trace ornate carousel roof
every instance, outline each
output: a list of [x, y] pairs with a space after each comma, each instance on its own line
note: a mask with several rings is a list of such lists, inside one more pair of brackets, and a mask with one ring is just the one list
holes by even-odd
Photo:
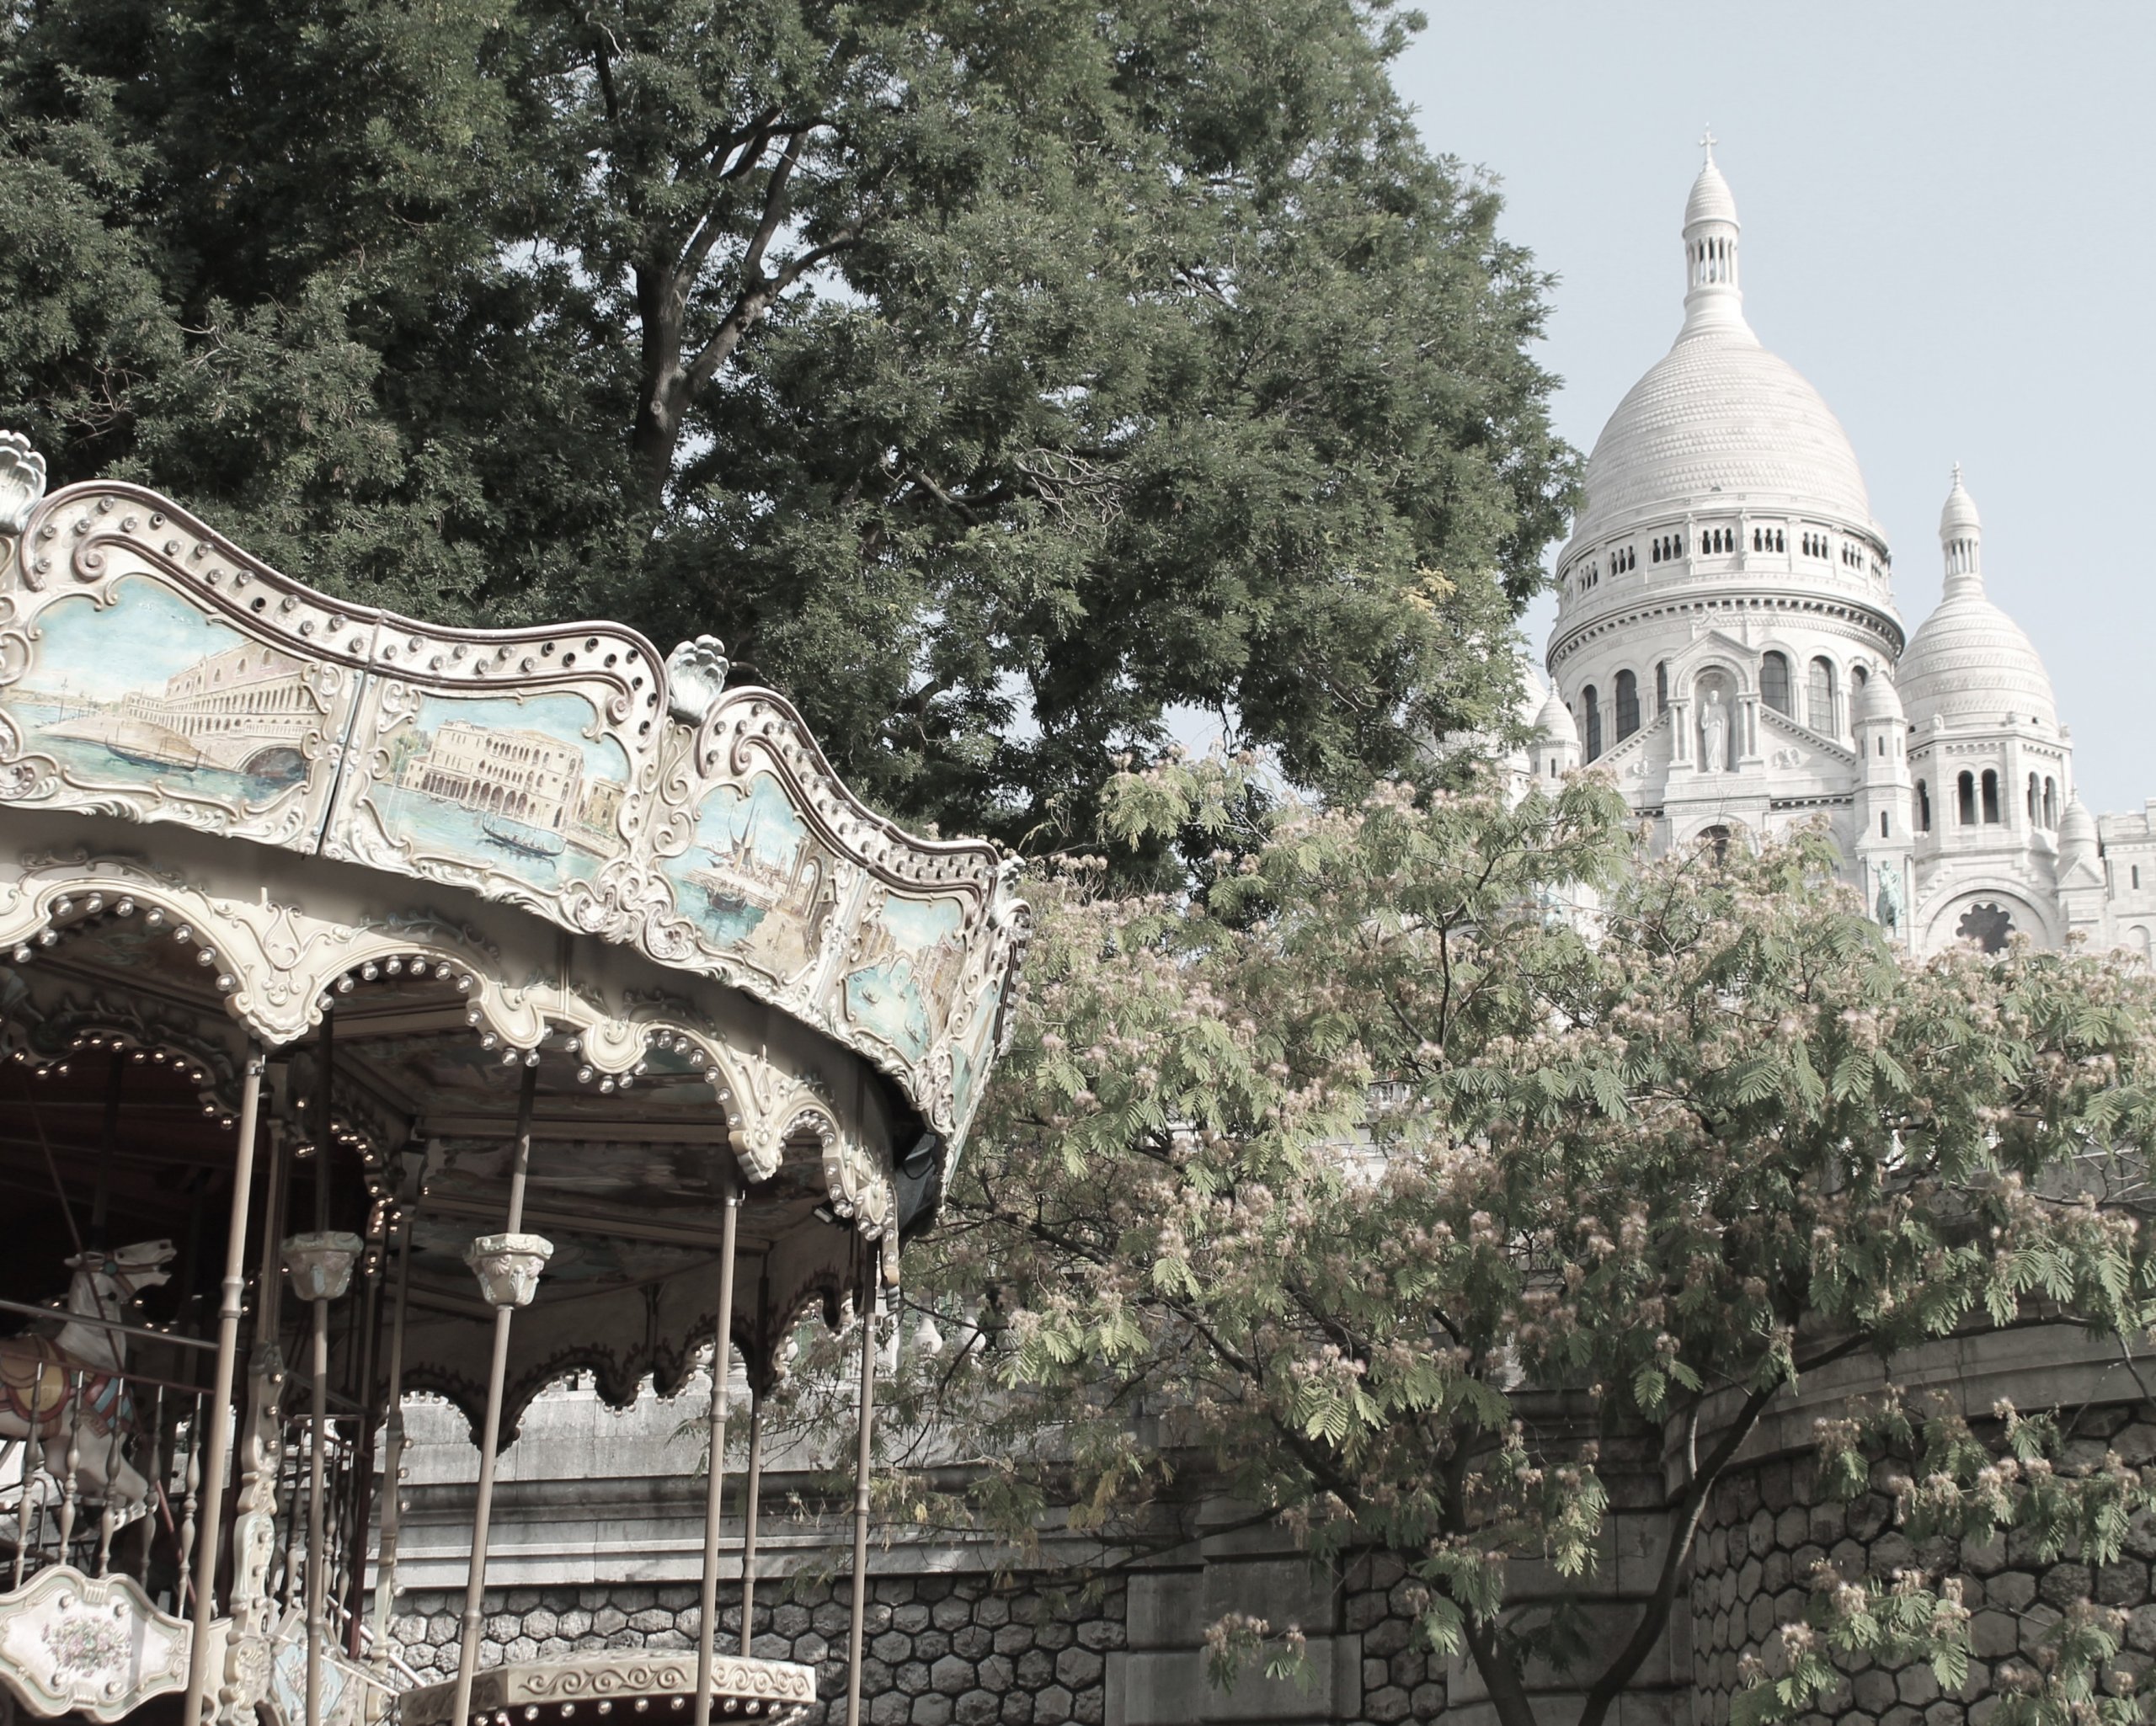
[[[33, 1278], [64, 1250], [51, 1197], [96, 1169], [113, 1230], [184, 1238], [231, 1160], [237, 1075], [253, 1039], [266, 1052], [270, 1122], [302, 1146], [291, 1179], [308, 1190], [325, 1049], [331, 1071], [328, 1174], [335, 1226], [364, 1232], [402, 1192], [415, 1204], [408, 1382], [478, 1408], [489, 1339], [464, 1249], [501, 1217], [520, 1104], [531, 1127], [526, 1221], [556, 1248], [511, 1353], [510, 1410], [565, 1369], [590, 1369], [619, 1401], [648, 1373], [670, 1388], [711, 1334], [712, 1260], [724, 1194], [742, 1189], [740, 1340], [753, 1362], [809, 1302], [836, 1302], [866, 1252], [894, 1276], [898, 1235], [931, 1215], [1010, 1009], [1027, 921], [1006, 863], [989, 844], [921, 840], [867, 808], [840, 783], [791, 706], [770, 690], [726, 687], [723, 652], [707, 637], [663, 655], [632, 631], [603, 622], [500, 631], [446, 629], [324, 596], [264, 565], [163, 497], [124, 483], [87, 482], [42, 497], [42, 463], [19, 438], [3, 437], [0, 455], [0, 957], [8, 1060], [0, 1065], [0, 1187], [23, 1200], [0, 1232]], [[114, 1145], [108, 1095], [125, 1100], [128, 1143]]]

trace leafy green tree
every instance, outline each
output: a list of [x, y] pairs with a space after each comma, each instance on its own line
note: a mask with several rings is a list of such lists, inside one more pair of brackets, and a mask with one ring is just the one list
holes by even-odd
[[1386, 74], [1414, 19], [1376, 0], [1127, 0], [978, 6], [888, 0], [316, 0], [267, 9], [236, 0], [25, 0], [8, 10], [0, 104], [0, 419], [32, 433], [65, 477], [121, 472], [165, 487], [282, 565], [333, 589], [445, 617], [510, 622], [606, 611], [670, 640], [714, 630], [750, 674], [792, 694], [846, 774], [901, 813], [1011, 837], [1087, 832], [1111, 752], [1156, 742], [1174, 704], [1218, 711], [1300, 784], [1350, 791], [1412, 765], [1418, 736], [1489, 720], [1505, 700], [1498, 640], [1531, 590], [1569, 497], [1573, 461], [1547, 425], [1549, 379], [1529, 358], [1548, 284], [1497, 232], [1495, 191], [1421, 146]]
[[[1690, 1458], [1664, 1504], [1659, 1574], [1613, 1639], [1572, 1646], [1581, 1726], [1601, 1723], [1668, 1629], [1710, 1494], [1756, 1426], [1808, 1372], [1855, 1352], [1881, 1360], [2042, 1302], [2053, 1319], [2137, 1340], [2156, 1317], [2156, 1269], [2136, 1210], [2156, 1099], [2156, 989], [2144, 967], [2076, 953], [1899, 958], [1831, 875], [1823, 839], [1742, 855], [1634, 860], [1622, 800], [1592, 775], [1518, 798], [1495, 780], [1425, 799], [1384, 786], [1356, 805], [1249, 816], [1233, 769], [1174, 761], [1112, 786], [1110, 832], [1123, 843], [1162, 828], [1209, 831], [1219, 847], [1194, 894], [1131, 898], [1101, 889], [1082, 859], [1040, 877], [1027, 1011], [935, 1233], [910, 1254], [909, 1292], [961, 1340], [910, 1369], [894, 1427], [939, 1466], [971, 1465], [963, 1504], [938, 1500], [926, 1468], [894, 1490], [920, 1519], [985, 1517], [1016, 1537], [1057, 1505], [1112, 1553], [1182, 1538], [1171, 1477], [1187, 1467], [1324, 1558], [1374, 1548], [1403, 1556], [1428, 1594], [1421, 1626], [1433, 1649], [1471, 1659], [1505, 1726], [1529, 1726], [1531, 1662], [1562, 1651], [1561, 1617], [1508, 1592], [1508, 1564], [1543, 1559], [1590, 1600], [1612, 1513], [1605, 1446]], [[2107, 1562], [2156, 1482], [2116, 1462], [2069, 1470], [2047, 1420], [1884, 1401], [1823, 1431], [1822, 1475], [1833, 1491], [1864, 1493], [1881, 1442], [1913, 1463], [1898, 1488], [1911, 1530], [1983, 1538], [2004, 1526]], [[1929, 1658], [1950, 1686], [1967, 1670], [1967, 1617], [1946, 1579], [1819, 1574], [1813, 1616], [1774, 1644], [1744, 1702], [1753, 1719], [1800, 1712], [1831, 1684], [1836, 1651]], [[2124, 1723], [2140, 1704], [2111, 1670], [2120, 1617], [2093, 1607], [2059, 1625], [2046, 1669], [2008, 1676], [2007, 1720]], [[1214, 1627], [1223, 1669], [1258, 1649], [1289, 1660], [1288, 1627], [1234, 1620]]]

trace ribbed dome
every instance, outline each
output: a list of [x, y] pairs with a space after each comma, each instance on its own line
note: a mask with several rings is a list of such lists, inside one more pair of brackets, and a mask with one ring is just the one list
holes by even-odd
[[1550, 743], [1561, 747], [1577, 747], [1578, 741], [1577, 727], [1567, 706], [1553, 689], [1544, 704], [1535, 722], [1538, 732]]
[[1743, 317], [1738, 272], [1737, 210], [1727, 182], [1710, 158], [1690, 190], [1684, 228], [1687, 285], [1685, 322], [1671, 351], [1642, 376], [1614, 412], [1593, 449], [1585, 478], [1586, 501], [1574, 528], [1573, 542], [1587, 545], [1657, 518], [1722, 505], [1806, 515], [1876, 535], [1865, 484], [1845, 431], [1814, 388], [1790, 365], [1764, 348]]
[[2058, 852], [2063, 862], [2084, 858], [2093, 862], [2100, 852], [2100, 836], [2096, 822], [2077, 793], [2070, 798], [2057, 829]]
[[2055, 695], [2041, 658], [2024, 631], [1972, 583], [1950, 594], [1918, 629], [1902, 659], [1897, 678], [1912, 722], [1921, 729], [1936, 716], [1952, 722], [1999, 723], [2007, 713], [2035, 718], [2049, 727], [2057, 726]]
[[1587, 502], [1574, 530], [1576, 541], [1593, 541], [1639, 519], [1726, 500], [1816, 515], [1858, 529], [1873, 529], [1868, 495], [1854, 451], [1840, 424], [1812, 386], [1742, 323], [1710, 327], [1684, 338], [1625, 397], [1595, 445], [1586, 474]]
[[1884, 674], [1871, 676], [1865, 680], [1857, 695], [1854, 705], [1853, 721], [1860, 724], [1870, 722], [1903, 722], [1905, 718], [1904, 707], [1892, 679]]
[[1900, 663], [1897, 679], [1911, 722], [1921, 729], [1940, 717], [1951, 722], [1998, 724], [2009, 713], [2057, 727], [2054, 693], [2040, 656], [2021, 629], [1984, 594], [1979, 517], [1956, 466], [1940, 529], [1946, 573], [1945, 597], [1912, 637]]
[[1687, 228], [1702, 221], [1737, 222], [1737, 214], [1732, 192], [1710, 156], [1702, 167], [1689, 196], [1684, 219]]

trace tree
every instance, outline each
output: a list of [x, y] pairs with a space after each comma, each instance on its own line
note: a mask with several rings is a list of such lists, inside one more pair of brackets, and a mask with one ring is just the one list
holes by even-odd
[[[1658, 1583], [1612, 1643], [1575, 1647], [1582, 1726], [1598, 1726], [1667, 1630], [1710, 1493], [1757, 1424], [1806, 1372], [1854, 1351], [1886, 1361], [1962, 1325], [2011, 1322], [2027, 1306], [2130, 1340], [2156, 1318], [2139, 1169], [2156, 1109], [2156, 988], [2143, 968], [2077, 953], [1898, 958], [1831, 874], [1827, 841], [1636, 860], [1621, 798], [1595, 775], [1516, 796], [1492, 777], [1452, 796], [1380, 787], [1358, 806], [1246, 816], [1236, 770], [1171, 761], [1113, 786], [1109, 833], [1123, 843], [1164, 826], [1209, 834], [1219, 848], [1194, 892], [1133, 898], [1100, 890], [1082, 859], [1041, 880], [1026, 1015], [934, 1234], [910, 1258], [910, 1297], [946, 1316], [981, 1309], [961, 1355], [924, 1362], [899, 1398], [899, 1429], [976, 1470], [965, 1501], [1018, 1533], [1046, 1504], [1071, 1505], [1107, 1551], [1141, 1551], [1187, 1462], [1326, 1558], [1372, 1548], [1405, 1556], [1426, 1590], [1429, 1643], [1472, 1659], [1505, 1726], [1529, 1726], [1529, 1661], [1561, 1652], [1563, 1625], [1508, 1596], [1508, 1562], [1545, 1558], [1586, 1591], [1611, 1511], [1603, 1449], [1690, 1430], [1689, 1470], [1657, 1513], [1667, 1526]], [[1905, 1408], [1886, 1398], [1823, 1435], [1823, 1478], [1854, 1494], [1882, 1441], [1915, 1462], [1899, 1487], [1913, 1530], [1984, 1537], [2006, 1525], [2108, 1562], [2156, 1483], [2118, 1464], [2053, 1468], [2059, 1433], [2044, 1417]], [[1797, 1713], [1832, 1683], [1834, 1651], [1923, 1654], [1951, 1688], [1967, 1668], [1966, 1612], [1941, 1579], [1818, 1575], [1812, 1622], [1790, 1628], [1745, 1701], [1753, 1718]], [[2131, 1685], [2108, 1677], [2123, 1617], [2092, 1608], [2058, 1627], [2051, 1665], [2008, 1701], [2008, 1722], [2138, 1718]], [[1222, 1667], [1253, 1651], [1267, 1626], [1216, 1626]], [[924, 1470], [905, 1486], [919, 1516], [951, 1514]]]
[[1377, 0], [899, 5], [894, 0], [353, 0], [262, 9], [222, 0], [45, 0], [10, 8], [0, 88], [0, 418], [32, 433], [64, 477], [115, 471], [161, 484], [293, 572], [337, 590], [449, 618], [516, 621], [608, 611], [669, 641], [715, 630], [750, 674], [791, 693], [849, 778], [899, 812], [1011, 837], [1086, 833], [1111, 751], [1157, 743], [1173, 705], [1216, 710], [1299, 783], [1348, 791], [1415, 765], [1417, 737], [1488, 720], [1505, 700], [1503, 668], [1487, 651], [1532, 591], [1570, 495], [1573, 460], [1547, 425], [1548, 377], [1529, 360], [1547, 282], [1497, 232], [1494, 189], [1422, 149], [1386, 73], [1413, 20]]

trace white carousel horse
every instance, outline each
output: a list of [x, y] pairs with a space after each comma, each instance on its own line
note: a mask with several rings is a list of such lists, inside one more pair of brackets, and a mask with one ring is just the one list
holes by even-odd
[[169, 1239], [140, 1243], [110, 1252], [87, 1250], [65, 1262], [73, 1272], [67, 1308], [72, 1316], [55, 1338], [23, 1337], [0, 1340], [0, 1441], [35, 1442], [45, 1472], [63, 1493], [72, 1475], [77, 1502], [109, 1506], [115, 1527], [147, 1513], [150, 1485], [124, 1454], [136, 1414], [123, 1380], [127, 1340], [125, 1334], [84, 1319], [126, 1323], [129, 1307], [139, 1292], [165, 1283], [174, 1249]]

